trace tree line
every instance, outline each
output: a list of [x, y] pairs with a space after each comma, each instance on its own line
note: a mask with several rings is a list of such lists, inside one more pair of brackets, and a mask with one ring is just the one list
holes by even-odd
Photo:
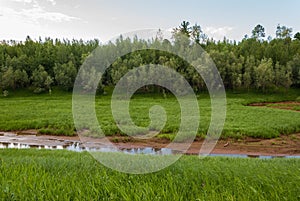
[[[180, 26], [173, 30], [173, 41], [163, 40], [162, 32], [158, 31], [157, 37], [147, 41], [136, 38], [132, 39], [120, 37], [115, 43], [101, 44], [96, 39], [88, 41], [78, 40], [61, 40], [48, 38], [36, 41], [27, 36], [25, 42], [7, 41], [2, 41], [0, 45], [0, 89], [5, 95], [10, 91], [18, 89], [29, 88], [35, 93], [41, 93], [45, 91], [51, 91], [51, 87], [58, 87], [67, 91], [71, 91], [79, 69], [96, 47], [110, 54], [119, 49], [124, 49], [128, 52], [132, 52], [116, 60], [102, 76], [102, 81], [98, 87], [103, 91], [103, 87], [115, 85], [125, 73], [132, 68], [150, 64], [158, 64], [173, 68], [184, 76], [196, 92], [206, 90], [205, 84], [202, 78], [191, 65], [177, 56], [169, 53], [152, 50], [150, 48], [164, 47], [164, 49], [171, 49], [180, 46], [190, 46], [189, 52], [184, 53], [192, 57], [200, 50], [195, 47], [200, 45], [211, 57], [219, 71], [226, 89], [237, 90], [256, 90], [266, 92], [282, 88], [287, 89], [300, 86], [300, 33], [292, 34], [292, 29], [285, 26], [278, 25], [276, 29], [276, 38], [266, 37], [264, 28], [261, 24], [253, 28], [251, 36], [245, 36], [243, 40], [239, 42], [226, 40], [218, 41], [208, 38], [198, 24], [191, 26], [189, 22], [183, 21]], [[134, 51], [142, 47], [147, 47], [151, 50]], [[86, 77], [95, 73], [87, 71]], [[145, 87], [145, 90], [154, 90], [154, 88]], [[184, 34], [185, 40], [178, 36]], [[151, 75], [159, 76], [152, 71]]]

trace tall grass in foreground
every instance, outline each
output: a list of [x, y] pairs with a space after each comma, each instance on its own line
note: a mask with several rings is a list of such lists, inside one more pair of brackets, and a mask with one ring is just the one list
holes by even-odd
[[87, 153], [76, 153], [65, 151], [31, 150], [0, 150], [0, 200], [116, 200], [213, 200], [300, 200], [300, 160], [294, 159], [274, 159], [270, 160], [252, 159], [214, 158], [206, 158], [201, 160], [194, 156], [185, 156], [173, 165], [159, 172], [145, 175], [132, 175], [120, 173], [107, 168], [97, 162]]

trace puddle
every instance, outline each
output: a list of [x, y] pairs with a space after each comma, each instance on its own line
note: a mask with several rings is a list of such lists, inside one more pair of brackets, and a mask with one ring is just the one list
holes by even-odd
[[78, 143], [74, 143], [70, 145], [66, 146], [60, 146], [62, 145], [54, 146], [46, 146], [48, 145], [42, 146], [31, 145], [26, 144], [14, 143], [0, 143], [0, 149], [36, 149], [57, 150], [65, 150], [77, 152], [89, 151], [93, 152], [111, 152], [109, 153], [116, 152], [120, 152], [120, 151], [127, 154], [137, 154], [158, 155], [170, 155], [177, 154], [181, 153], [179, 151], [175, 151], [167, 148], [156, 149], [151, 147], [139, 148], [128, 148], [118, 149], [111, 147], [97, 147], [92, 148], [86, 147], [82, 147], [82, 144]]
[[[81, 143], [77, 142], [67, 146], [58, 145], [56, 146], [47, 146], [49, 145], [41, 146], [31, 145], [31, 146], [27, 144], [13, 143], [0, 143], [0, 149], [35, 149], [58, 150], [65, 150], [77, 152], [91, 151], [92, 152], [108, 152], [106, 153], [120, 152], [128, 154], [133, 154], [133, 155], [137, 154], [156, 155], [169, 155], [180, 154], [181, 152], [179, 151], [166, 148], [161, 148], [159, 149], [150, 147], [140, 148], [128, 148], [118, 149], [111, 147], [99, 147], [95, 148], [83, 147]], [[209, 157], [218, 157], [241, 158], [249, 158], [270, 159], [279, 158], [300, 159], [300, 156], [272, 156], [258, 155], [236, 154], [210, 154]]]
[[[182, 152], [173, 149], [163, 148], [154, 148], [150, 146], [148, 148], [147, 146], [139, 148], [121, 148], [109, 147], [104, 143], [100, 141], [93, 139], [84, 144], [75, 138], [62, 138], [54, 136], [48, 136], [26, 135], [18, 135], [14, 133], [4, 132], [0, 132], [0, 149], [36, 149], [59, 150], [65, 150], [77, 152], [89, 151], [100, 152], [122, 152], [128, 154], [136, 154], [159, 155], [168, 155], [181, 154]], [[285, 158], [295, 158], [300, 159], [300, 155], [281, 155], [273, 156], [254, 154], [210, 154], [209, 157], [219, 157], [242, 158], [257, 158], [262, 159]]]

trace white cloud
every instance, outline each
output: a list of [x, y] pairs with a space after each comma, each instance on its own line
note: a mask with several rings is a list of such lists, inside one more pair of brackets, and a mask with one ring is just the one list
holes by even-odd
[[60, 29], [59, 32], [56, 28], [55, 30], [56, 25], [47, 25], [47, 23], [35, 23], [31, 21], [25, 20], [19, 15], [17, 15], [10, 13], [10, 15], [5, 15], [5, 14], [1, 17], [0, 18], [0, 25], [1, 27], [5, 27], [5, 31], [4, 32], [0, 32], [0, 40], [4, 40], [4, 39], [8, 40], [13, 39], [19, 41], [25, 40], [26, 36], [29, 35], [29, 36], [34, 39], [38, 39], [40, 35], [42, 38], [45, 37], [59, 38], [62, 39], [63, 37], [70, 38], [78, 38], [82, 37], [76, 32], [77, 31], [71, 32], [67, 29]]
[[[29, 8], [18, 10], [12, 8], [4, 7], [1, 9], [2, 13], [1, 14], [5, 16], [9, 16], [9, 19], [16, 18], [26, 23], [27, 22], [39, 23], [39, 20], [45, 20], [55, 22], [60, 22], [76, 20], [80, 20], [80, 18], [75, 17], [67, 15], [62, 13], [56, 12], [50, 12], [46, 10], [41, 6], [39, 4], [37, 0], [12, 0], [15, 2], [27, 4], [31, 5]], [[52, 4], [53, 6], [57, 4], [55, 0], [45, 0], [48, 2]]]
[[54, 7], [56, 5], [56, 1], [54, 0], [47, 0], [47, 2], [50, 2]]
[[222, 40], [224, 37], [229, 35], [234, 29], [233, 27], [225, 26], [223, 27], [207, 27], [203, 28], [204, 33], [206, 33], [211, 39], [211, 37], [217, 40]]
[[36, 0], [12, 0], [13, 2], [24, 3], [25, 5], [25, 3], [29, 4], [34, 2]]
[[[30, 4], [35, 3], [33, 4], [38, 4], [37, 0], [13, 0], [11, 1], [25, 4]], [[55, 6], [57, 2], [55, 1], [57, 0], [46, 0], [46, 2], [48, 2], [52, 4], [54, 6]]]
[[36, 22], [39, 20], [46, 20], [55, 22], [59, 22], [75, 20], [79, 20], [79, 18], [71, 16], [66, 15], [66, 14], [55, 12], [48, 12], [43, 9], [44, 8], [39, 7], [35, 7], [31, 9], [23, 9], [19, 12], [16, 12], [16, 14], [26, 18], [32, 21]]

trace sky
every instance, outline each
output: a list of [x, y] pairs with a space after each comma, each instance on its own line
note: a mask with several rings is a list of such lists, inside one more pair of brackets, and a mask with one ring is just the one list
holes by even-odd
[[28, 35], [33, 39], [48, 37], [55, 38], [81, 39], [88, 40], [96, 38], [104, 42], [121, 34], [138, 30], [147, 29], [156, 29], [171, 30], [175, 27], [178, 27], [183, 20], [188, 21], [192, 24], [198, 23], [204, 32], [211, 38], [212, 37], [217, 40], [222, 40], [225, 35], [228, 39], [240, 41], [246, 34], [251, 35], [251, 30], [258, 24], [264, 25], [267, 36], [275, 37], [276, 26], [279, 24], [293, 28], [293, 33], [300, 32], [300, 11], [300, 0], [185, 0], [0, 0], [0, 40], [24, 40]]

